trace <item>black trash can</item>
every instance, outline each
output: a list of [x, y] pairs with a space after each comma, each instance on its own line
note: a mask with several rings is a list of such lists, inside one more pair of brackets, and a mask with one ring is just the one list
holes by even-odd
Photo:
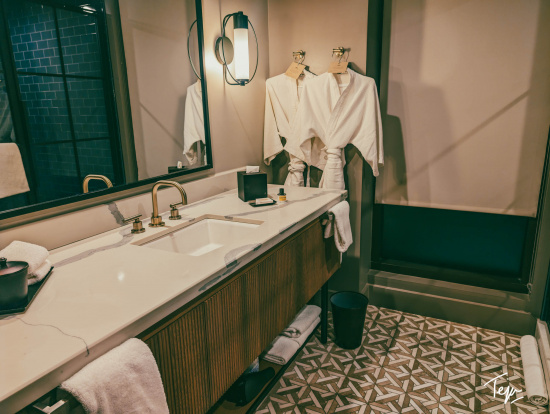
[[335, 341], [338, 346], [345, 349], [353, 349], [358, 348], [361, 344], [363, 330], [368, 302], [368, 298], [360, 293], [348, 291], [335, 293], [331, 297], [332, 312], [335, 335]]

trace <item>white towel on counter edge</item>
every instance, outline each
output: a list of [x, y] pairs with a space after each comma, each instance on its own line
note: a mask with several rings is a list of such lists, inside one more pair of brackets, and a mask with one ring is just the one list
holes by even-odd
[[267, 361], [284, 366], [294, 355], [304, 343], [320, 322], [319, 316], [311, 325], [308, 330], [298, 337], [296, 338], [289, 338], [285, 336], [279, 336], [274, 340], [266, 353], [262, 358]]
[[307, 331], [319, 316], [321, 312], [321, 308], [315, 305], [307, 305], [302, 309], [296, 317], [287, 328], [284, 329], [281, 335], [291, 338], [295, 338], [300, 337], [302, 333]]
[[87, 413], [115, 414], [126, 413], [169, 413], [168, 407], [160, 374], [154, 357], [147, 345], [139, 339], [132, 338], [90, 363], [70, 378], [61, 384], [61, 388], [74, 396], [83, 406]]
[[0, 143], [0, 198], [3, 198], [18, 194], [24, 193], [30, 191], [21, 155], [17, 144], [13, 143]]
[[41, 281], [48, 274], [52, 267], [51, 261], [47, 260], [46, 260], [43, 265], [36, 269], [34, 273], [29, 273], [27, 277], [27, 279], [28, 285], [32, 285]]
[[521, 356], [524, 373], [527, 400], [531, 403], [538, 406], [544, 406], [548, 404], [548, 396], [544, 374], [539, 352], [537, 341], [535, 337], [530, 335], [526, 335], [521, 338], [520, 345]]
[[353, 242], [353, 239], [349, 215], [350, 209], [348, 201], [342, 201], [330, 209], [328, 214], [329, 218], [326, 223], [324, 233], [324, 237], [327, 238], [334, 236], [335, 243], [338, 250], [343, 253], [346, 252], [349, 247]]
[[20, 241], [13, 241], [6, 247], [0, 251], [0, 257], [4, 257], [9, 261], [23, 261], [29, 264], [28, 274], [34, 274], [41, 267], [49, 256], [49, 253], [47, 249], [41, 246]]

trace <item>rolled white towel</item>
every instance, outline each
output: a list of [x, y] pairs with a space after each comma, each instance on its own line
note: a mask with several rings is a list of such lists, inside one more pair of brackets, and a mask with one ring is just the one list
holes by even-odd
[[548, 395], [541, 360], [539, 354], [538, 345], [535, 337], [528, 335], [522, 337], [520, 341], [520, 348], [526, 388], [527, 400], [534, 405], [544, 406], [548, 404]]
[[0, 251], [0, 257], [4, 257], [11, 261], [23, 261], [29, 263], [28, 277], [38, 277], [45, 270], [40, 268], [44, 266], [45, 262], [49, 256], [49, 253], [47, 249], [41, 246], [29, 243], [18, 241], [13, 241], [6, 247]]
[[273, 342], [263, 358], [265, 360], [276, 364], [283, 365], [287, 364], [288, 362], [304, 343], [320, 322], [319, 316], [304, 333], [296, 338], [289, 338], [285, 336], [278, 336]]
[[350, 211], [349, 203], [346, 201], [342, 201], [330, 209], [329, 210], [329, 220], [326, 222], [324, 234], [324, 238], [328, 238], [334, 235], [335, 245], [340, 252], [346, 252], [349, 247], [353, 242], [353, 239], [349, 215]]
[[34, 273], [28, 275], [27, 279], [28, 285], [32, 285], [41, 281], [48, 274], [52, 267], [51, 261], [47, 260], [46, 260], [43, 265], [38, 268]]
[[131, 413], [150, 413], [161, 414], [169, 412], [160, 374], [155, 360], [148, 346], [139, 339], [132, 338], [89, 364], [70, 378], [61, 384], [61, 388], [71, 394], [81, 403], [88, 414], [94, 413], [108, 414]]
[[302, 309], [294, 320], [281, 334], [282, 336], [286, 336], [290, 338], [296, 338], [300, 336], [303, 332], [307, 331], [319, 316], [321, 312], [321, 308], [317, 306], [313, 305], [307, 305]]

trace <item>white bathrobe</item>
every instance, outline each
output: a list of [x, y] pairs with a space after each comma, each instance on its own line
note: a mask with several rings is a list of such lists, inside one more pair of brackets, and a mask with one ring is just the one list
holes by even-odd
[[[300, 82], [284, 74], [278, 75], [267, 80], [266, 83], [266, 97], [264, 127], [264, 161], [268, 166], [274, 158], [281, 152], [288, 147], [290, 160], [289, 167], [289, 173], [284, 184], [294, 186], [304, 186], [303, 173], [305, 169], [304, 156], [298, 144], [296, 145], [287, 145], [291, 137], [292, 124], [299, 106], [302, 86], [315, 77], [315, 75], [305, 69], [303, 78]], [[286, 144], [283, 145], [282, 138], [286, 139]]]
[[378, 177], [378, 165], [383, 163], [383, 149], [381, 117], [375, 81], [348, 68], [349, 78], [349, 85], [339, 85], [334, 74], [325, 73], [311, 80], [304, 86], [298, 110], [293, 124], [291, 145], [299, 145], [306, 162], [310, 163], [319, 158], [318, 150], [312, 141], [312, 137], [319, 137], [326, 147], [326, 164], [320, 186], [324, 188], [337, 189], [345, 189], [344, 174], [343, 175], [344, 157], [343, 150], [347, 144], [353, 144], [361, 153], [364, 159], [371, 165], [374, 175]]
[[198, 163], [198, 152], [201, 141], [204, 146], [205, 142], [204, 117], [203, 111], [202, 92], [200, 80], [188, 87], [185, 105], [184, 126], [183, 134], [184, 142], [183, 152], [191, 165]]

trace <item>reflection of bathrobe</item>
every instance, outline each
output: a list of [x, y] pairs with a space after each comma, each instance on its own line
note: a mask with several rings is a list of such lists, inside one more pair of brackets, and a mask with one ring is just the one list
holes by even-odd
[[293, 127], [291, 144], [298, 143], [308, 163], [314, 153], [311, 137], [319, 137], [326, 146], [326, 156], [327, 160], [321, 181], [321, 188], [345, 189], [343, 170], [344, 161], [343, 150], [347, 144], [353, 144], [361, 153], [364, 159], [371, 165], [374, 175], [378, 176], [378, 164], [383, 164], [383, 150], [381, 118], [376, 87], [374, 80], [348, 69], [350, 80], [348, 85], [338, 85], [335, 75], [328, 73], [323, 74], [309, 81], [304, 87], [300, 104]]
[[188, 160], [190, 165], [196, 164], [199, 161], [197, 152], [202, 141], [203, 147], [205, 144], [204, 116], [203, 114], [202, 91], [200, 81], [197, 81], [196, 83], [188, 87], [185, 105], [184, 128], [184, 145], [183, 152]]
[[20, 152], [16, 143], [0, 143], [0, 198], [3, 198], [21, 193], [28, 192], [29, 188]]
[[[304, 76], [300, 82], [284, 74], [278, 75], [267, 80], [266, 83], [266, 97], [264, 127], [264, 162], [268, 165], [281, 151], [289, 149], [288, 151], [290, 159], [289, 167], [289, 173], [284, 184], [295, 186], [304, 186], [303, 173], [305, 169], [305, 157], [298, 145], [287, 145], [291, 137], [291, 127], [295, 117], [296, 112], [299, 106], [301, 92], [303, 85], [316, 76], [305, 69]], [[283, 146], [283, 137], [286, 142]]]

